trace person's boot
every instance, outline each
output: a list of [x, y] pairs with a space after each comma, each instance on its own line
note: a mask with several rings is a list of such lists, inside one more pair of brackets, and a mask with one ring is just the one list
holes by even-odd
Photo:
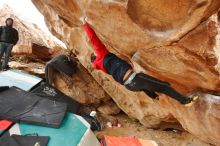
[[6, 70], [10, 70], [10, 66], [8, 64], [5, 68]]
[[8, 64], [6, 67], [2, 67], [2, 69], [0, 70], [5, 71], [10, 70], [10, 68]]
[[2, 67], [1, 71], [2, 70], [3, 71], [7, 71], [7, 68], [6, 67]]

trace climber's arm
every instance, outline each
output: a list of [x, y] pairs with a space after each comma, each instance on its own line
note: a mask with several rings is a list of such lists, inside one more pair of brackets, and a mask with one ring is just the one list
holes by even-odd
[[89, 38], [94, 48], [97, 55], [103, 55], [107, 53], [108, 51], [105, 46], [97, 36], [93, 29], [90, 27], [88, 23], [86, 23], [83, 25], [85, 32], [86, 30], [87, 35]]

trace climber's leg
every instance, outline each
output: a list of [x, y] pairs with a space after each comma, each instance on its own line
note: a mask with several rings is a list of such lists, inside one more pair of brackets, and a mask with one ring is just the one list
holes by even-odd
[[146, 94], [153, 99], [157, 99], [159, 96], [154, 92], [149, 91], [147, 90], [143, 90], [145, 93]]
[[125, 86], [130, 90], [135, 91], [141, 91], [145, 90], [153, 92], [158, 92], [163, 93], [178, 101], [183, 104], [186, 104], [191, 102], [192, 100], [191, 98], [184, 96], [179, 93], [174, 89], [166, 82], [161, 81], [157, 79], [143, 73], [137, 73], [132, 80], [128, 83], [125, 82]]

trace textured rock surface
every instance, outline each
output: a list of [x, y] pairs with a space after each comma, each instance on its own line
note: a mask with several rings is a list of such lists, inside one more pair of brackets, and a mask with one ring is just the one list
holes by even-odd
[[120, 109], [114, 102], [110, 101], [105, 104], [99, 107], [98, 110], [100, 113], [107, 115], [117, 115], [120, 111]]
[[[220, 0], [118, 0], [74, 0], [70, 1], [66, 0], [32, 0], [45, 17], [48, 26], [52, 33], [65, 42], [67, 46], [78, 58], [81, 63], [112, 98], [121, 109], [128, 115], [137, 119], [143, 124], [148, 127], [154, 127], [162, 121], [171, 122], [177, 121], [188, 131], [199, 138], [209, 143], [216, 145], [220, 145], [220, 117], [219, 113], [220, 101], [220, 97], [204, 93], [220, 93], [219, 66], [219, 57], [220, 53], [219, 42], [219, 22], [216, 14], [220, 6]], [[93, 50], [83, 30], [82, 25], [79, 19], [82, 15], [87, 15], [89, 22], [103, 41], [110, 51], [125, 56], [131, 60], [136, 71], [143, 71], [161, 79], [168, 81], [180, 92], [186, 94], [197, 92], [201, 92], [199, 101], [195, 103], [192, 107], [186, 108], [170, 98], [166, 96], [162, 95], [159, 101], [153, 101], [142, 92], [138, 93], [130, 92], [113, 80], [110, 76], [98, 71], [92, 69], [89, 57]]]
[[[36, 59], [34, 58], [41, 59], [48, 59], [57, 54], [64, 52], [59, 44], [50, 36], [35, 25], [31, 23], [27, 20], [12, 10], [8, 5], [4, 5], [0, 11], [0, 21], [1, 25], [5, 25], [5, 19], [11, 16], [14, 20], [14, 27], [18, 30], [19, 34], [19, 40], [17, 45], [13, 47], [13, 52], [15, 56], [19, 55], [22, 59], [26, 54], [30, 60], [30, 58]], [[54, 84], [59, 88], [65, 93], [70, 96], [75, 98], [78, 101], [83, 104], [89, 104], [94, 103], [92, 104], [98, 105], [101, 101], [105, 101], [110, 99], [109, 95], [105, 92], [101, 86], [97, 83], [83, 66], [79, 64], [77, 75], [73, 76], [73, 78], [69, 78], [58, 73], [54, 74]], [[30, 73], [39, 75], [44, 77], [45, 61], [41, 64], [35, 62], [40, 62], [39, 60], [25, 61], [20, 61], [20, 59], [13, 59], [15, 60], [9, 63], [10, 67], [16, 69], [24, 70]], [[27, 58], [22, 60], [28, 60]]]
[[54, 85], [64, 93], [69, 96], [73, 98], [79, 102], [85, 105], [86, 104], [90, 104], [99, 105], [101, 101], [106, 101], [110, 99], [110, 98], [102, 88], [92, 77], [83, 66], [79, 65], [78, 65], [77, 69], [77, 73], [71, 77], [66, 76], [57, 72], [53, 75], [53, 81]]
[[[20, 58], [15, 57], [17, 58], [13, 57], [13, 58], [9, 63], [10, 68], [18, 70], [22, 70], [29, 73], [43, 78], [44, 77], [45, 77], [44, 71], [45, 69], [45, 64], [44, 62], [34, 61], [25, 60], [22, 58], [26, 58], [23, 56], [18, 57]], [[15, 61], [12, 61], [13, 60]]]
[[27, 19], [18, 14], [14, 11], [7, 5], [3, 5], [0, 10], [0, 25], [5, 25], [5, 22], [6, 18], [10, 17], [14, 19], [14, 27], [18, 30], [19, 34], [19, 40], [17, 44], [13, 49], [13, 53], [16, 54], [27, 54], [31, 55], [36, 56], [39, 58], [49, 58], [52, 54], [54, 50], [58, 51], [58, 50], [62, 49], [62, 47], [54, 41], [54, 39], [46, 33], [42, 31], [39, 27], [34, 24], [30, 23]]

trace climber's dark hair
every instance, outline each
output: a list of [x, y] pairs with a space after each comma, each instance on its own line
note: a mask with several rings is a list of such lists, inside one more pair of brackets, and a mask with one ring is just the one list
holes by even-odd
[[8, 17], [5, 21], [5, 23], [9, 20], [11, 20], [13, 24], [14, 19], [13, 21], [13, 19], [9, 17], [9, 19]]
[[94, 60], [95, 62], [96, 56], [93, 52], [91, 55], [91, 61], [93, 64]]

